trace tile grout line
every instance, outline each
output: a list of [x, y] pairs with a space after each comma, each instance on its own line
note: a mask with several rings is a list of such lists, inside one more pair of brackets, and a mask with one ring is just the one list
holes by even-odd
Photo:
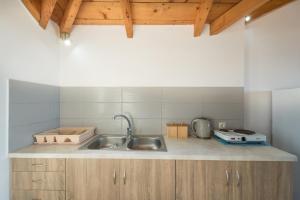
[[160, 131], [161, 129], [161, 135], [164, 135], [163, 126], [163, 95], [164, 87], [163, 87], [159, 90], [161, 90], [160, 95], [161, 93], [160, 98], [160, 102], [161, 112], [160, 115], [161, 113], [160, 117], [161, 125]]
[[[121, 92], [121, 114], [125, 114], [122, 112], [124, 112], [123, 107], [123, 89], [125, 88], [122, 87], [120, 88]], [[120, 120], [121, 125], [121, 129], [120, 133], [123, 134], [123, 120], [124, 119]]]

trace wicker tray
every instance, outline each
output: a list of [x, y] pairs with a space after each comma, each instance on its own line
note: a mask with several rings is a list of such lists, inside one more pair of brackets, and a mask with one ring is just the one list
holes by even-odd
[[79, 144], [93, 136], [95, 132], [95, 128], [93, 127], [75, 127], [77, 128], [71, 127], [67, 127], [65, 128], [61, 128], [49, 130], [41, 133], [37, 134], [34, 135], [34, 139], [36, 144]]

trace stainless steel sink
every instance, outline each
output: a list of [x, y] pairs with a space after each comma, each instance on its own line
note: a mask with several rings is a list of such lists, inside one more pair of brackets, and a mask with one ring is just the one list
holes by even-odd
[[127, 145], [127, 148], [131, 150], [138, 150], [155, 151], [166, 151], [166, 148], [163, 137], [157, 136], [136, 136], [132, 138]]
[[110, 150], [139, 151], [167, 151], [167, 150], [164, 139], [162, 136], [134, 136], [130, 139], [127, 139], [126, 136], [116, 135], [117, 136], [109, 135], [99, 135], [99, 136], [95, 138], [80, 148], [82, 150]]
[[120, 148], [125, 145], [126, 141], [126, 137], [124, 136], [113, 136], [103, 135], [99, 135], [98, 137], [93, 140], [82, 147], [81, 149], [88, 149], [92, 150], [103, 149], [116, 149]]

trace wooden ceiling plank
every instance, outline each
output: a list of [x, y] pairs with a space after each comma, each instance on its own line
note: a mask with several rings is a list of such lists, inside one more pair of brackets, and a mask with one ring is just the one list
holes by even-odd
[[128, 38], [132, 38], [133, 36], [133, 22], [132, 17], [131, 8], [129, 0], [120, 0], [120, 3], [123, 15], [124, 21], [125, 26], [127, 35]]
[[213, 35], [217, 34], [221, 32], [239, 20], [243, 17], [248, 15], [255, 10], [261, 6], [269, 1], [270, 0], [242, 0], [241, 2], [236, 5], [224, 14], [212, 22], [210, 26], [210, 34]]
[[195, 19], [197, 8], [199, 7], [199, 3], [131, 3], [132, 7], [133, 19], [136, 20], [151, 20], [149, 21], [158, 20], [162, 21], [164, 20], [168, 21], [173, 20], [190, 20], [194, 21]]
[[38, 23], [40, 20], [40, 16], [41, 18], [40, 14], [41, 8], [40, 1], [36, 0], [22, 0], [23, 3], [28, 10], [31, 14], [36, 20]]
[[62, 19], [60, 25], [60, 32], [63, 33], [70, 33], [74, 22], [80, 7], [82, 0], [69, 0], [69, 1], [66, 8]]
[[77, 14], [76, 19], [89, 19], [87, 20], [94, 19], [123, 19], [123, 15], [121, 9], [120, 2], [83, 2], [81, 5], [80, 9]]
[[211, 10], [210, 10], [207, 20], [207, 22], [205, 23], [209, 24], [216, 19], [222, 15], [234, 6], [236, 4], [228, 4], [214, 3]]
[[262, 16], [279, 8], [287, 4], [296, 1], [294, 0], [271, 0], [259, 8], [254, 11], [250, 14], [251, 18], [251, 21], [249, 22], [247, 22], [247, 24], [252, 22], [254, 20]]
[[199, 8], [197, 11], [196, 18], [194, 24], [194, 37], [196, 37], [200, 36], [204, 28], [205, 24], [205, 23], [207, 20], [208, 15], [211, 9], [213, 4], [213, 0], [202, 0], [204, 1], [200, 3]]
[[45, 0], [41, 1], [41, 15], [39, 23], [42, 28], [45, 29], [46, 29], [47, 26], [53, 12], [55, 5], [57, 1], [58, 0]]
[[[193, 24], [195, 19], [197, 8], [200, 5], [197, 3], [131, 3], [131, 9], [133, 22], [138, 21], [142, 23], [148, 24], [148, 22], [157, 21], [161, 24], [164, 20], [166, 25], [170, 21], [191, 21], [190, 25]], [[112, 2], [83, 2], [77, 15], [76, 21], [101, 20], [123, 20], [123, 15], [120, 3]]]
[[[130, 0], [130, 3], [200, 3], [204, 0]], [[212, 0], [215, 2], [213, 3], [230, 4], [236, 4], [240, 2], [242, 0]], [[118, 2], [118, 0], [83, 0], [83, 2]], [[58, 0], [61, 1], [63, 0]]]
[[[133, 22], [133, 24], [195, 24], [195, 17], [197, 12], [197, 8], [199, 8], [199, 3], [130, 3]], [[76, 24], [88, 24], [89, 20], [93, 24], [108, 24], [108, 20], [123, 20], [123, 15], [122, 10], [119, 2], [83, 2], [78, 13], [76, 17]], [[227, 11], [231, 9], [235, 4], [227, 4], [214, 3], [208, 15], [206, 23], [209, 23], [223, 14]]]
[[52, 14], [51, 19], [59, 25], [60, 25], [61, 20], [64, 14], [64, 10], [60, 7], [58, 3], [57, 3], [54, 9]]

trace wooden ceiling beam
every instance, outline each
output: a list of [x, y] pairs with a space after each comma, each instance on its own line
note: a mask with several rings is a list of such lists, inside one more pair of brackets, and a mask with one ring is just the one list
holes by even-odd
[[41, 12], [40, 16], [41, 15], [39, 23], [42, 28], [45, 29], [46, 29], [47, 26], [53, 12], [55, 5], [57, 1], [58, 0], [45, 0], [41, 1]]
[[123, 15], [125, 27], [127, 35], [128, 38], [132, 38], [133, 36], [133, 22], [132, 17], [131, 8], [129, 0], [120, 0], [120, 3]]
[[23, 3], [28, 10], [31, 14], [36, 20], [38, 22], [39, 22], [41, 17], [40, 13], [41, 9], [41, 4], [39, 0], [22, 0]]
[[254, 20], [266, 14], [287, 4], [296, 1], [294, 0], [271, 0], [259, 8], [254, 11], [250, 14], [251, 18], [251, 21], [249, 22], [247, 22], [247, 24], [252, 22]]
[[204, 28], [205, 24], [207, 20], [208, 15], [211, 9], [213, 4], [213, 0], [203, 0], [200, 4], [198, 9], [197, 10], [196, 18], [194, 24], [194, 37], [196, 37], [200, 36]]
[[62, 19], [60, 23], [60, 32], [63, 33], [70, 33], [74, 22], [80, 7], [82, 0], [69, 0], [69, 1], [66, 8]]
[[213, 35], [217, 34], [221, 32], [242, 18], [248, 15], [255, 10], [266, 3], [271, 0], [242, 0], [241, 2], [236, 5], [224, 14], [212, 22], [210, 26], [210, 34]]

